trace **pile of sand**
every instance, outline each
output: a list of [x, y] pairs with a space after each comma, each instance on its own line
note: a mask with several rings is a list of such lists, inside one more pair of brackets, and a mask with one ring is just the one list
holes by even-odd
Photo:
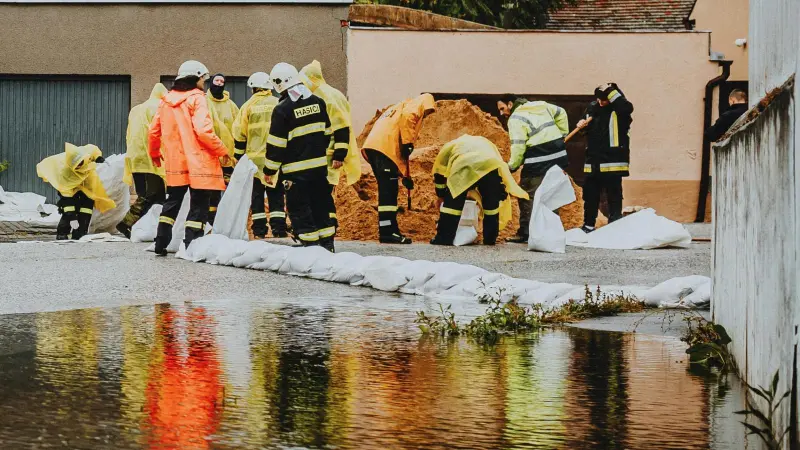
[[[446, 143], [466, 134], [486, 137], [498, 147], [505, 160], [510, 157], [510, 143], [508, 135], [497, 119], [465, 100], [447, 100], [435, 102], [438, 110], [424, 119], [416, 149], [410, 160], [410, 166], [415, 185], [412, 195], [411, 209], [407, 209], [407, 191], [400, 185], [398, 222], [402, 233], [417, 242], [426, 242], [434, 237], [438, 213], [431, 169], [440, 148]], [[352, 186], [339, 185], [335, 193], [339, 223], [337, 238], [352, 240], [378, 240], [377, 183], [369, 165], [362, 161], [362, 179]], [[583, 211], [582, 190], [574, 184], [577, 201], [560, 209], [560, 215], [566, 229], [580, 227], [583, 223]], [[518, 205], [514, 202], [512, 222], [500, 234], [501, 239], [512, 236], [516, 231], [519, 214]], [[367, 124], [358, 139], [358, 144], [362, 145], [382, 110]], [[605, 218], [601, 216], [597, 224], [605, 224]]]

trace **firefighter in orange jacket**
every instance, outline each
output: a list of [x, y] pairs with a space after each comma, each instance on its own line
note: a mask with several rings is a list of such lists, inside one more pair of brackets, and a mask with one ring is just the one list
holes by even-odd
[[378, 184], [378, 200], [379, 238], [381, 243], [410, 244], [411, 240], [401, 234], [397, 223], [397, 212], [398, 178], [403, 176], [403, 185], [409, 190], [413, 189], [413, 182], [410, 176], [408, 160], [413, 150], [421, 128], [423, 118], [435, 110], [435, 103], [431, 94], [424, 94], [414, 99], [409, 99], [388, 108], [375, 123], [363, 146], [363, 154], [371, 166]]

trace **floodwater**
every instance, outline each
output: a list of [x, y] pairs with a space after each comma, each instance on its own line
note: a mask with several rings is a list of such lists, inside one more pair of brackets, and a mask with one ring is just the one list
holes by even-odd
[[289, 448], [406, 448], [679, 449], [738, 449], [744, 432], [731, 412], [741, 408], [742, 390], [735, 378], [691, 373], [688, 369], [683, 344], [675, 339], [573, 329], [550, 329], [522, 337], [509, 337], [490, 347], [463, 339], [452, 341], [423, 338], [413, 322], [415, 309], [434, 308], [419, 298], [385, 297], [332, 299], [292, 299], [258, 302], [199, 302], [0, 316], [0, 448], [62, 448], [85, 449], [136, 448], [178, 449]]

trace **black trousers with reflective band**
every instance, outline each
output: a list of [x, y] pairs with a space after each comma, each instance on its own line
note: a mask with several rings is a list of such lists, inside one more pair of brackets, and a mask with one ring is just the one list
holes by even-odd
[[329, 200], [329, 208], [328, 206], [329, 213], [329, 217], [334, 227], [338, 228], [338, 220], [334, 194], [335, 190], [335, 185], [329, 185], [329, 193], [330, 191]]
[[448, 189], [440, 211], [440, 216], [437, 225], [437, 233], [434, 240], [441, 244], [452, 245], [455, 238], [457, 229], [466, 200], [468, 191], [476, 187], [481, 197], [482, 208], [484, 212], [483, 221], [483, 244], [495, 245], [499, 232], [499, 210], [500, 204], [507, 196], [504, 185], [498, 171], [493, 171], [479, 179], [473, 186], [457, 197], [453, 198]]
[[377, 181], [378, 187], [378, 204], [379, 236], [390, 236], [393, 234], [399, 234], [399, 228], [397, 222], [397, 218], [398, 202], [397, 198], [399, 190], [398, 182], [399, 176], [399, 170], [396, 165], [390, 158], [379, 152], [374, 150], [366, 149], [367, 157]]
[[[93, 211], [94, 201], [80, 191], [73, 196], [69, 197], [59, 194], [59, 200], [57, 203], [62, 216], [57, 227], [57, 239], [69, 239], [71, 231], [71, 238], [75, 240], [79, 239], [88, 233]], [[76, 220], [79, 227], [72, 231], [71, 222]]]
[[193, 240], [204, 235], [204, 226], [207, 221], [211, 196], [214, 191], [210, 190], [194, 189], [187, 186], [168, 186], [167, 191], [167, 198], [164, 204], [159, 221], [157, 235], [155, 243], [157, 250], [167, 248], [172, 238], [172, 229], [179, 212], [186, 193], [190, 192], [190, 205], [188, 214], [185, 224], [185, 232], [184, 243], [187, 248]]
[[583, 190], [584, 206], [584, 225], [591, 227], [595, 227], [602, 192], [606, 193], [609, 209], [609, 222], [612, 222], [622, 217], [623, 194], [622, 185], [622, 175], [603, 173], [596, 173], [585, 176]]
[[251, 197], [252, 229], [254, 236], [259, 237], [264, 237], [268, 232], [267, 217], [265, 205], [265, 185], [257, 178], [253, 178], [253, 187]]
[[[284, 188], [283, 183], [279, 180], [275, 188], [265, 187], [269, 211], [267, 215], [269, 219], [269, 224], [273, 231], [273, 234], [278, 233], [286, 233], [287, 228], [286, 221], [286, 194]], [[263, 196], [261, 202], [263, 205]]]
[[146, 215], [152, 206], [156, 204], [163, 204], [166, 198], [166, 188], [164, 180], [158, 175], [150, 173], [133, 173], [133, 180], [137, 198], [122, 221], [130, 229], [142, 216]]
[[289, 216], [292, 224], [294, 234], [304, 246], [323, 245], [327, 242], [332, 242], [335, 234], [335, 229], [329, 215], [329, 208], [330, 186], [324, 176], [316, 177], [299, 177], [289, 181], [290, 186], [286, 187], [286, 198]]
[[[208, 223], [213, 226], [216, 216], [217, 210], [223, 194], [223, 191], [211, 191], [210, 204], [209, 208]], [[224, 181], [227, 187], [234, 169], [233, 167], [222, 167]]]

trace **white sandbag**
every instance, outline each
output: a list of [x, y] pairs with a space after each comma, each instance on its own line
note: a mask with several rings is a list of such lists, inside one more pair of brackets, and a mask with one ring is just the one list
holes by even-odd
[[[321, 280], [349, 283], [351, 279], [340, 269], [344, 267], [351, 267], [359, 265], [363, 257], [355, 253], [349, 252], [334, 253], [331, 258], [325, 258], [315, 261], [307, 275], [310, 278]], [[337, 279], [335, 275], [337, 270], [342, 273], [343, 279]]]
[[701, 285], [695, 288], [692, 293], [684, 297], [676, 303], [663, 303], [658, 306], [664, 308], [677, 308], [700, 309], [706, 309], [710, 306], [711, 296], [711, 283], [710, 282]]
[[457, 229], [453, 244], [455, 246], [464, 246], [473, 244], [478, 238], [478, 233], [474, 227], [475, 226], [463, 226], [459, 225]]
[[157, 234], [158, 223], [160, 215], [164, 206], [157, 204], [151, 207], [148, 212], [137, 221], [131, 229], [131, 236], [130, 241], [135, 243], [142, 242], [153, 242]]
[[331, 258], [333, 254], [327, 250], [319, 246], [313, 246], [309, 247], [298, 247], [292, 248], [292, 251], [288, 253], [286, 258], [278, 270], [279, 273], [297, 276], [306, 276], [311, 270], [315, 262], [319, 259], [326, 259]]
[[263, 253], [275, 245], [262, 241], [249, 241], [244, 252], [240, 255], [232, 259], [231, 263], [234, 267], [245, 268], [249, 268], [253, 265], [262, 261], [262, 257]]
[[529, 292], [542, 287], [545, 283], [533, 280], [507, 277], [509, 278], [501, 278], [487, 287], [491, 291], [510, 291], [512, 296], [519, 299]]
[[664, 306], [678, 304], [685, 298], [692, 294], [696, 290], [707, 283], [710, 287], [710, 277], [696, 275], [695, 276], [679, 277], [668, 280], [641, 293], [640, 299], [644, 301], [648, 306]]
[[45, 204], [46, 197], [30, 192], [19, 193], [17, 192], [5, 192], [0, 185], [0, 222], [24, 222], [46, 227], [56, 227], [60, 218], [55, 205]]
[[194, 240], [182, 256], [185, 259], [195, 262], [205, 261], [212, 264], [216, 264], [218, 253], [228, 246], [231, 246], [240, 241], [232, 241], [225, 236], [219, 235], [208, 235]]
[[466, 200], [460, 217], [459, 226], [470, 227], [474, 227], [478, 225], [479, 208], [476, 201], [472, 200]]
[[553, 166], [547, 172], [541, 184], [535, 193], [531, 219], [530, 218], [528, 248], [530, 250], [555, 253], [564, 253], [566, 245], [566, 235], [560, 217], [552, 211], [577, 200], [569, 177], [557, 166]]
[[476, 275], [443, 291], [441, 295], [447, 297], [457, 297], [478, 299], [482, 295], [491, 295], [486, 290], [487, 286], [502, 278], [509, 278], [505, 275], [491, 272], [487, 272]]
[[566, 231], [566, 244], [570, 246], [587, 247], [589, 246], [589, 235], [580, 228], [574, 228]]
[[389, 256], [369, 256], [362, 259], [360, 263], [355, 269], [354, 277], [350, 284], [354, 286], [360, 286], [373, 287], [373, 283], [380, 286], [385, 287], [401, 280], [401, 286], [408, 280], [395, 269], [403, 266], [410, 261], [404, 258]]
[[686, 248], [690, 246], [692, 239], [690, 233], [679, 223], [658, 215], [651, 207], [629, 215], [596, 230], [588, 234], [588, 247], [608, 249], [651, 249], [663, 247], [679, 247]]
[[185, 234], [185, 222], [188, 215], [190, 204], [190, 192], [187, 191], [183, 199], [179, 212], [172, 229], [172, 238], [167, 248], [167, 253], [176, 253], [179, 249], [183, 241]]
[[262, 261], [251, 265], [250, 268], [258, 270], [263, 270], [277, 272], [284, 262], [293, 248], [285, 246], [276, 246], [266, 249], [262, 254]]
[[253, 185], [253, 179], [258, 169], [245, 154], [239, 161], [234, 170], [229, 183], [219, 203], [216, 217], [214, 222], [213, 233], [225, 235], [232, 239], [245, 240], [249, 239], [247, 228]]
[[477, 275], [483, 274], [488, 272], [487, 270], [471, 265], [460, 264], [451, 262], [441, 262], [435, 266], [436, 272], [423, 286], [422, 290], [424, 294], [442, 292]]
[[575, 285], [564, 283], [543, 283], [540, 287], [529, 291], [522, 296], [518, 301], [524, 304], [541, 304], [548, 306], [569, 291], [575, 289]]
[[93, 213], [89, 228], [89, 233], [114, 232], [117, 224], [121, 221], [127, 213], [130, 207], [130, 187], [122, 181], [125, 169], [125, 155], [111, 155], [102, 163], [97, 165], [96, 171], [108, 196], [116, 203], [116, 207], [103, 213], [95, 209]]
[[[216, 253], [215, 258], [211, 258], [205, 261], [212, 264], [227, 265], [233, 265], [232, 261], [236, 258], [242, 256], [247, 250], [249, 241], [239, 240], [230, 240], [223, 245], [221, 245]], [[213, 236], [211, 234], [207, 237]], [[191, 247], [195, 244], [193, 243], [190, 247]]]
[[402, 266], [398, 269], [408, 281], [398, 290], [402, 293], [420, 295], [424, 295], [424, 286], [437, 272], [437, 266], [443, 263], [432, 262], [425, 260], [414, 260], [411, 264], [407, 264]]

